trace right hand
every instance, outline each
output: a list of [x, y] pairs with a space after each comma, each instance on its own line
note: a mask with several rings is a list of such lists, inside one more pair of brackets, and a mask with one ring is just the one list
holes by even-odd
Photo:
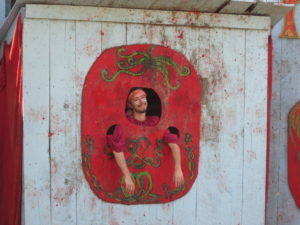
[[126, 177], [125, 175], [125, 181], [126, 193], [130, 196], [134, 194], [135, 186], [135, 185], [132, 179], [131, 175], [127, 175]]

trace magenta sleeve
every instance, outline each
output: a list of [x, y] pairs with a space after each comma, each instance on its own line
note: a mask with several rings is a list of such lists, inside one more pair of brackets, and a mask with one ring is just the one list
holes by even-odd
[[114, 129], [113, 133], [107, 135], [107, 142], [110, 148], [115, 152], [124, 152], [126, 149], [126, 140], [125, 135], [121, 126], [117, 125]]
[[179, 142], [179, 138], [177, 134], [175, 134], [171, 133], [169, 129], [166, 129], [165, 133], [164, 134], [163, 139], [165, 143], [174, 143], [178, 144]]

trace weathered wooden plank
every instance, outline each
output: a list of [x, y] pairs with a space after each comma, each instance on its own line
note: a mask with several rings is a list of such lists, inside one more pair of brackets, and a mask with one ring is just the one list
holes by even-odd
[[58, 18], [66, 20], [83, 20], [92, 21], [113, 22], [117, 22], [121, 21], [125, 23], [157, 24], [184, 26], [213, 27], [224, 28], [270, 30], [270, 17], [263, 17], [240, 15], [218, 14], [212, 14], [188, 12], [174, 11], [149, 10], [131, 9], [121, 9], [86, 7], [66, 6], [32, 5], [27, 5], [26, 10], [26, 18], [45, 19], [56, 19]]
[[267, 105], [267, 50], [268, 46], [267, 42], [268, 32], [262, 32], [246, 31], [246, 55], [245, 90], [245, 97], [244, 142], [244, 157], [243, 180], [243, 199], [242, 224], [264, 224], [265, 210], [265, 202], [261, 200], [265, 198], [266, 160], [266, 137]]
[[221, 122], [220, 120], [222, 111], [218, 103], [218, 99], [220, 99], [223, 94], [221, 84], [222, 79], [217, 77], [221, 74], [222, 68], [222, 51], [223, 47], [222, 36], [223, 38], [222, 31], [218, 29], [208, 29], [200, 32], [199, 39], [199, 46], [202, 51], [200, 69], [200, 73], [202, 77], [202, 108], [201, 131], [200, 150], [201, 148], [199, 174], [197, 186], [199, 189], [197, 193], [197, 224], [217, 224], [220, 222], [221, 208], [214, 206], [220, 204], [221, 197], [219, 187], [220, 168], [220, 153], [221, 145], [220, 140]]
[[218, 180], [218, 185], [221, 201], [219, 206], [221, 209], [221, 214], [219, 220], [226, 224], [241, 224], [242, 195], [243, 190], [242, 185], [242, 177], [244, 138], [243, 134], [244, 126], [244, 106], [245, 100], [244, 96], [245, 90], [245, 71], [244, 67], [245, 63], [245, 31], [231, 30], [222, 30], [223, 35], [222, 64], [223, 68], [218, 76], [222, 78], [221, 85], [222, 96], [219, 100], [219, 105], [222, 110], [220, 117], [221, 124], [220, 139], [220, 168]]
[[213, 1], [209, 0], [205, 0], [207, 1], [202, 1], [202, 4], [200, 3], [201, 4], [200, 9], [201, 12], [215, 12], [221, 7], [225, 4], [226, 4], [227, 0], [215, 0]]
[[[269, 172], [268, 194], [266, 222], [267, 225], [277, 224], [278, 216], [277, 217], [278, 209], [278, 198], [280, 193], [278, 187], [279, 189], [279, 172], [278, 174], [280, 157], [281, 147], [280, 133], [281, 119], [280, 105], [281, 95], [281, 79], [280, 79], [282, 67], [281, 68], [281, 63], [282, 45], [281, 38], [278, 37], [281, 32], [283, 27], [283, 19], [274, 27], [272, 31], [273, 47], [273, 57], [272, 61], [273, 66], [272, 83], [271, 115], [270, 146]], [[282, 121], [286, 122], [287, 118]]]
[[[203, 92], [202, 107], [202, 126], [200, 166], [198, 185], [198, 199], [197, 210], [198, 214], [203, 213], [204, 217], [197, 216], [197, 224], [216, 224], [222, 221], [222, 224], [238, 224], [242, 220], [240, 215], [242, 199], [242, 175], [241, 177], [243, 142], [243, 109], [244, 97], [243, 93], [244, 89], [244, 75], [245, 35], [244, 31], [232, 31], [213, 29], [207, 36], [205, 41], [203, 35], [199, 40], [210, 43], [203, 52], [201, 59], [204, 66], [200, 65], [200, 73], [203, 77], [202, 81]], [[206, 64], [211, 64], [209, 68]]]
[[[50, 197], [51, 193], [50, 186], [50, 170], [49, 139], [48, 135], [49, 131], [49, 45], [49, 21], [38, 20], [32, 20], [24, 19], [23, 48], [23, 77], [24, 113], [23, 120], [24, 118], [23, 129], [24, 133], [23, 144], [23, 179], [24, 218], [25, 224], [40, 225], [51, 225], [51, 204]], [[41, 48], [36, 48], [36, 46], [44, 46]]]
[[224, 7], [220, 12], [221, 13], [234, 13], [232, 14], [241, 13], [245, 13], [245, 12], [251, 5], [256, 3], [256, 0], [250, 0], [246, 1], [230, 1], [229, 4]]
[[[163, 44], [181, 53], [191, 62], [196, 62], [198, 57], [192, 54], [198, 54], [192, 51], [197, 44], [198, 35], [199, 29], [192, 29], [188, 27], [167, 26], [164, 30], [163, 37]], [[196, 196], [197, 187], [196, 182], [193, 184], [193, 188], [184, 196], [176, 201], [172, 202], [173, 212], [172, 219], [174, 224], [191, 225], [196, 224], [196, 204], [197, 204], [195, 196]], [[185, 151], [182, 145], [181, 147], [181, 151]], [[171, 170], [170, 173], [174, 173]]]
[[[76, 24], [76, 71], [74, 75], [75, 84], [76, 102], [75, 106], [76, 110], [76, 148], [78, 150], [76, 158], [81, 165], [81, 138], [80, 139], [81, 131], [81, 107], [82, 89], [85, 78], [92, 64], [101, 53], [102, 49], [101, 38], [102, 23], [81, 22], [77, 21]], [[77, 225], [96, 224], [110, 224], [105, 222], [108, 220], [108, 216], [103, 209], [105, 204], [94, 194], [85, 178], [82, 170], [82, 166], [78, 164], [77, 171], [77, 202], [76, 206], [77, 220]]]
[[273, 15], [271, 19], [273, 25], [275, 25], [279, 20], [283, 18], [286, 13], [291, 10], [294, 5], [293, 4], [287, 5], [283, 9], [282, 4], [283, 3], [276, 4], [270, 3], [258, 2], [256, 6], [251, 13], [252, 13], [260, 15]]
[[[158, 1], [156, 0], [152, 2], [152, 4], [148, 7], [141, 7], [144, 8], [158, 9], [177, 10], [195, 10], [195, 9], [201, 12], [215, 12], [218, 7], [219, 7], [227, 1], [225, 0], [205, 0], [191, 1], [187, 1], [187, 2], [179, 0], [167, 1]], [[133, 8], [138, 8], [134, 6], [133, 6]]]
[[77, 160], [77, 153], [80, 149], [76, 147], [76, 129], [80, 129], [76, 125], [76, 109], [75, 82], [73, 78], [75, 70], [75, 23], [70, 21], [59, 21], [51, 21], [50, 26], [50, 113], [50, 128], [51, 136], [50, 140], [51, 166], [51, 191], [52, 221], [53, 224], [76, 224], [77, 218], [76, 211], [77, 195], [76, 197], [77, 181], [77, 169], [80, 165]]
[[[31, 4], [46, 4], [51, 5], [55, 4], [60, 5], [65, 5], [88, 6], [106, 7], [117, 8], [126, 8], [143, 9], [166, 10], [170, 10], [191, 11], [195, 10], [201, 12], [209, 12], [213, 13], [217, 11], [221, 7], [227, 4], [230, 1], [224, 0], [192, 0], [188, 1], [176, 0], [170, 1], [148, 0], [125, 0], [121, 1], [107, 0], [78, 0], [74, 1], [70, 0], [17, 0], [18, 5]], [[280, 3], [282, 8], [286, 7], [281, 0], [261, 0], [258, 2], [269, 5], [271, 3], [273, 4]], [[251, 2], [256, 3], [256, 0], [233, 0], [231, 1], [243, 4], [245, 2]], [[274, 14], [269, 14], [272, 16]]]

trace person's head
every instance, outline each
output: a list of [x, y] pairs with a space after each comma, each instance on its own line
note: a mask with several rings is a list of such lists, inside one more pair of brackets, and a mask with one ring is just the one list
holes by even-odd
[[147, 95], [144, 90], [143, 90], [139, 88], [130, 92], [130, 93], [127, 100], [127, 106], [131, 109], [136, 113], [146, 113], [148, 104], [147, 101]]

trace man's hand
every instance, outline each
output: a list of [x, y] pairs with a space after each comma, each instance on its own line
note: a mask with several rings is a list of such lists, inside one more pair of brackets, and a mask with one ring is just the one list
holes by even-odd
[[174, 173], [173, 180], [174, 183], [176, 188], [181, 187], [183, 186], [184, 182], [184, 177], [181, 169], [175, 169]]
[[115, 155], [116, 162], [125, 178], [125, 184], [126, 192], [128, 195], [132, 195], [134, 194], [135, 186], [134, 181], [133, 181], [130, 173], [127, 166], [124, 154], [123, 152], [117, 152], [113, 151], [114, 157]]
[[175, 185], [176, 188], [183, 186], [184, 182], [184, 178], [183, 173], [181, 167], [181, 161], [180, 148], [178, 144], [174, 143], [168, 143], [168, 145], [170, 148], [171, 149], [174, 160], [174, 170], [173, 181]]
[[130, 173], [129, 175], [125, 175], [125, 181], [126, 193], [130, 196], [134, 194], [135, 186], [135, 185], [132, 179]]

